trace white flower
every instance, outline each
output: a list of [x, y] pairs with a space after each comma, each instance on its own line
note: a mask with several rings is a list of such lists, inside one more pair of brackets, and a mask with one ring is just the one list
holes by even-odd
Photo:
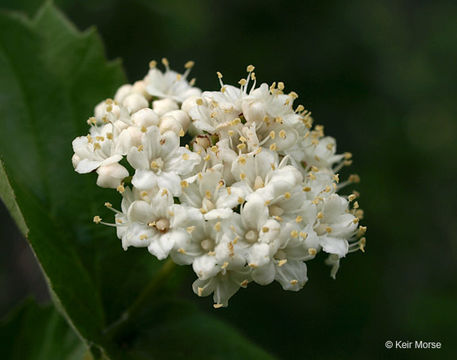
[[166, 188], [171, 192], [173, 196], [178, 196], [181, 192], [181, 176], [188, 175], [201, 160], [199, 156], [185, 148], [179, 146], [179, 138], [174, 132], [167, 132], [162, 135], [157, 127], [151, 126], [144, 135], [142, 140], [142, 144], [138, 147], [131, 148], [127, 156], [128, 161], [136, 170], [132, 180], [132, 184], [139, 189], [149, 189], [157, 185], [162, 188]]
[[[165, 72], [158, 70], [155, 62], [151, 62], [149, 72], [143, 80], [121, 86], [112, 100], [107, 99], [95, 107], [95, 116], [87, 120], [91, 127], [90, 134], [73, 140], [73, 165], [78, 173], [98, 172], [97, 186], [116, 188], [122, 195], [121, 210], [115, 210], [110, 203], [104, 204], [115, 213], [115, 224], [108, 224], [96, 215], [93, 222], [115, 226], [123, 247], [146, 247], [158, 259], [170, 258], [179, 265], [191, 265], [197, 277], [192, 290], [199, 296], [213, 295], [215, 309], [227, 305], [230, 298], [242, 287], [253, 281], [263, 286], [277, 280], [284, 290], [299, 291], [308, 280], [307, 267], [321, 250], [328, 254], [327, 264], [332, 265], [331, 276], [335, 277], [341, 258], [352, 252], [364, 249], [366, 227], [358, 225], [364, 214], [356, 200], [358, 192], [344, 197], [336, 193], [350, 183], [359, 182], [356, 174], [340, 182], [338, 171], [351, 163], [351, 153], [336, 154], [336, 139], [324, 135], [323, 126], [313, 126], [310, 113], [301, 105], [293, 105], [298, 96], [294, 91], [285, 95], [283, 82], [257, 85], [253, 66], [247, 66], [248, 75], [235, 86], [224, 84], [219, 72], [220, 90], [202, 92], [187, 80], [193, 62], [186, 63], [184, 75], [169, 69], [168, 61], [164, 58]], [[134, 170], [133, 178], [120, 163], [125, 158]]]
[[354, 234], [358, 226], [358, 219], [353, 215], [347, 212], [348, 208], [348, 202], [343, 198], [333, 193], [330, 197], [325, 198], [321, 209], [322, 216], [320, 217], [318, 226], [315, 229], [318, 234], [321, 235], [320, 244], [325, 252], [343, 257], [347, 254], [349, 245], [347, 239], [351, 238]]
[[173, 204], [173, 199], [165, 189], [161, 189], [152, 199], [151, 202], [140, 200], [135, 200], [129, 205], [122, 224], [117, 226], [123, 228], [121, 235], [123, 247], [125, 251], [129, 246], [140, 247], [148, 247], [149, 252], [154, 255], [159, 259], [166, 258], [176, 242], [181, 242], [190, 237], [190, 234], [186, 231], [186, 227], [194, 225], [202, 220], [201, 215], [196, 209], [187, 208], [181, 205]]
[[238, 291], [240, 287], [246, 287], [250, 279], [250, 269], [245, 266], [245, 261], [240, 255], [235, 255], [228, 260], [218, 266], [218, 271], [215, 276], [204, 279], [197, 278], [192, 285], [194, 293], [200, 296], [207, 296], [213, 293], [214, 307], [216, 308], [228, 306], [229, 299]]
[[116, 145], [113, 139], [113, 124], [107, 124], [99, 127], [95, 126], [92, 127], [89, 135], [79, 137], [73, 140], [73, 149], [75, 153], [72, 160], [76, 171], [83, 174], [96, 170], [99, 175], [97, 182], [98, 186], [116, 188], [121, 182], [121, 180], [129, 175], [127, 170], [122, 166], [117, 163], [122, 159], [122, 155], [116, 152]]
[[182, 187], [182, 193], [180, 197], [181, 202], [195, 208], [199, 209], [204, 216], [206, 220], [210, 220], [229, 217], [233, 213], [232, 209], [239, 205], [239, 200], [244, 194], [242, 190], [237, 188], [226, 188], [221, 172], [214, 168], [205, 171], [185, 180], [181, 183]]
[[272, 256], [280, 246], [280, 241], [278, 237], [280, 229], [280, 223], [269, 216], [268, 210], [262, 197], [258, 196], [253, 196], [241, 209], [240, 214], [234, 214], [230, 219], [230, 229], [232, 233], [227, 235], [233, 238], [232, 242], [235, 246], [237, 251], [245, 258], [249, 266], [255, 268], [263, 265], [269, 262]]
[[193, 65], [193, 62], [186, 63], [186, 70], [184, 74], [180, 74], [174, 71], [170, 70], [167, 59], [163, 58], [162, 61], [166, 69], [164, 73], [155, 67], [155, 62], [150, 62], [151, 68], [144, 80], [147, 92], [151, 95], [160, 98], [168, 98], [181, 103], [191, 96], [199, 95], [201, 93], [200, 89], [192, 86], [193, 82], [189, 83], [187, 77]]

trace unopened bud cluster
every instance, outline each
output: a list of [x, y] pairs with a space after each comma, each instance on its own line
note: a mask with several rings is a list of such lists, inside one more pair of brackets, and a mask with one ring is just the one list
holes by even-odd
[[331, 275], [335, 276], [341, 259], [351, 252], [364, 249], [366, 228], [358, 224], [363, 214], [356, 200], [358, 192], [345, 197], [336, 192], [344, 186], [360, 180], [356, 174], [341, 182], [337, 171], [351, 163], [351, 153], [337, 154], [335, 139], [324, 135], [322, 126], [313, 126], [310, 113], [301, 105], [293, 105], [298, 96], [293, 92], [286, 94], [282, 82], [257, 86], [253, 65], [248, 66], [246, 78], [241, 79], [238, 86], [225, 85], [219, 72], [220, 91], [201, 91], [187, 78], [194, 62], [187, 63], [183, 74], [170, 70], [167, 59], [162, 59], [165, 71], [158, 70], [154, 61], [150, 63], [150, 70], [143, 80], [120, 87], [113, 98], [96, 105], [94, 117], [89, 118], [90, 132], [73, 140], [73, 165], [78, 173], [96, 172], [98, 186], [116, 189], [123, 196], [119, 211], [109, 203], [104, 204], [115, 213], [114, 223], [106, 223], [97, 215], [93, 222], [115, 226], [123, 247], [144, 247], [160, 260], [170, 257], [176, 264], [192, 266], [197, 278], [193, 285], [194, 292], [200, 296], [213, 295], [216, 308], [228, 305], [229, 298], [252, 281], [264, 286], [276, 281], [286, 290], [299, 291], [307, 281], [307, 263], [321, 251], [328, 254], [327, 263], [332, 266]]

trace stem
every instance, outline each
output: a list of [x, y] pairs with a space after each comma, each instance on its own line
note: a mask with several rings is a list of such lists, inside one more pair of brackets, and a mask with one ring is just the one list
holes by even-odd
[[122, 314], [119, 318], [107, 327], [103, 332], [112, 338], [123, 329], [130, 319], [134, 318], [142, 309], [144, 304], [147, 302], [166, 281], [171, 274], [176, 265], [171, 259], [168, 259], [148, 284], [141, 292], [131, 305]]

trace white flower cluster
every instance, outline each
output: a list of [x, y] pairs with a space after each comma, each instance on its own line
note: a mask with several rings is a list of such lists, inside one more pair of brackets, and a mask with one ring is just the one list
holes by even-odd
[[97, 215], [94, 222], [115, 226], [123, 247], [147, 247], [148, 251], [160, 260], [170, 256], [175, 263], [191, 265], [198, 278], [193, 285], [194, 292], [200, 296], [213, 295], [216, 308], [228, 305], [229, 298], [252, 281], [264, 286], [278, 280], [284, 290], [298, 291], [307, 281], [307, 261], [314, 259], [320, 250], [327, 253], [334, 278], [342, 257], [351, 252], [364, 249], [366, 227], [358, 225], [363, 213], [356, 200], [357, 192], [345, 197], [336, 192], [349, 183], [358, 181], [358, 175], [351, 175], [347, 181], [339, 183], [338, 170], [351, 162], [349, 153], [336, 155], [335, 140], [324, 135], [322, 126], [312, 126], [312, 118], [302, 105], [293, 106], [297, 93], [284, 94], [284, 83], [262, 84], [257, 88], [253, 65], [247, 67], [248, 76], [236, 86], [225, 85], [219, 72], [220, 91], [201, 91], [186, 79], [194, 62], [187, 62], [184, 75], [170, 70], [167, 59], [163, 59], [165, 73], [156, 68], [156, 62], [151, 62], [149, 72], [143, 80], [119, 88], [114, 97], [99, 104], [88, 122], [91, 127], [88, 135], [73, 140], [73, 165], [78, 173], [98, 172], [97, 185], [116, 189], [123, 195], [121, 210], [115, 210], [110, 203], [104, 204], [115, 212], [115, 224], [107, 224]]

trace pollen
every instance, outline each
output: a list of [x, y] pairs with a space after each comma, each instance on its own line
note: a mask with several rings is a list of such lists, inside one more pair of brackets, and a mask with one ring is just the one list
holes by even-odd
[[100, 216], [94, 216], [93, 221], [94, 223], [99, 224], [102, 220]]
[[315, 256], [317, 254], [317, 250], [314, 248], [309, 248], [308, 250], [308, 254], [312, 256]]

